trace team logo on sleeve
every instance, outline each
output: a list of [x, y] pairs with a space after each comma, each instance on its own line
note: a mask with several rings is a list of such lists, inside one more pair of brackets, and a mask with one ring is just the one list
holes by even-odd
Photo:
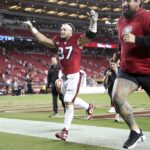
[[133, 27], [131, 26], [126, 26], [124, 29], [123, 27], [122, 34], [128, 33], [132, 33]]

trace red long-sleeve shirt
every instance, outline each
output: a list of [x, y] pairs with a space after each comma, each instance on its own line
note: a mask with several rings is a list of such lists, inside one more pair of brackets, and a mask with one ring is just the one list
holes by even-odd
[[149, 35], [150, 37], [150, 13], [145, 10], [142, 8], [140, 8], [136, 13], [136, 15], [132, 18], [128, 20], [123, 17], [120, 18], [117, 25], [118, 31], [118, 37], [121, 44], [121, 61], [120, 65], [122, 70], [128, 73], [145, 74], [149, 74], [150, 76], [150, 50], [149, 48], [145, 48], [137, 44], [129, 43], [124, 42], [123, 39], [122, 35], [125, 33], [131, 33], [135, 35], [137, 37], [147, 36]]

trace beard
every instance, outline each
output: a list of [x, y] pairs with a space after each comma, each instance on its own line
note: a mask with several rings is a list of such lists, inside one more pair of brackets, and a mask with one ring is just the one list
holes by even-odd
[[123, 16], [127, 19], [131, 19], [135, 14], [136, 12], [133, 10], [130, 9], [130, 7], [127, 11], [123, 12]]

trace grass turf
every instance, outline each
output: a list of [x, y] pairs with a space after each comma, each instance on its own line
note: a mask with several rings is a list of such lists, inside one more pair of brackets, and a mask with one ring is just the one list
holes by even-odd
[[[63, 122], [63, 118], [58, 118], [50, 117], [52, 118], [47, 117], [52, 113], [52, 103], [51, 96], [49, 95], [32, 95], [28, 96], [18, 96], [20, 97], [13, 96], [15, 97], [9, 96], [1, 96], [0, 99], [0, 117], [3, 118], [15, 118], [20, 119], [35, 120], [53, 122]], [[109, 148], [107, 148], [85, 145], [81, 144], [77, 144], [69, 142], [56, 141], [42, 138], [32, 137], [13, 134], [3, 133], [1, 131], [0, 136], [0, 149], [3, 150], [27, 150], [25, 149], [32, 150], [57, 150], [55, 149], [64, 150], [69, 149], [76, 150], [74, 149], [85, 150], [109, 150]], [[96, 109], [94, 110], [94, 114], [106, 114], [110, 106], [110, 103], [109, 98], [107, 94], [89, 94], [85, 95], [78, 95], [85, 100], [90, 103], [91, 102], [95, 104], [96, 105]], [[94, 119], [89, 121], [84, 119], [81, 117], [75, 117], [74, 121], [73, 119], [73, 124], [92, 125], [96, 126], [100, 126], [116, 128], [128, 128], [124, 122], [120, 123], [117, 123], [110, 119]], [[142, 110], [146, 110], [149, 109], [150, 111], [150, 102], [148, 96], [144, 93], [135, 93], [130, 96], [129, 97], [128, 99], [130, 103], [134, 109]], [[144, 131], [150, 131], [150, 118], [138, 117], [140, 118], [136, 118], [136, 120], [140, 126]], [[35, 107], [38, 111], [39, 107], [43, 107], [47, 106], [49, 111], [41, 112], [31, 112], [33, 111], [21, 112], [25, 108], [33, 108]], [[79, 109], [78, 109], [74, 111], [76, 115], [85, 115], [85, 110]], [[59, 114], [63, 114], [62, 110]], [[59, 105], [60, 107], [60, 102]]]
[[93, 146], [81, 144], [76, 144], [76, 143], [52, 140], [41, 138], [33, 137], [29, 136], [25, 136], [13, 134], [11, 134], [0, 132], [0, 149], [3, 150], [67, 150], [65, 149], [70, 150], [113, 150], [109, 148], [108, 148]]
[[[17, 96], [12, 97], [8, 96], [4, 96], [0, 98], [0, 108], [1, 114], [0, 112], [0, 117], [21, 119], [34, 120], [44, 121], [57, 122], [63, 122], [63, 118], [58, 118], [50, 117], [52, 118], [47, 117], [52, 113], [52, 105], [51, 96], [49, 95], [33, 95], [29, 96], [24, 96], [15, 97]], [[88, 102], [90, 103], [91, 102], [95, 104], [96, 108], [94, 111], [94, 115], [101, 114], [106, 114], [110, 106], [110, 104], [109, 97], [105, 94], [87, 94], [85, 95], [80, 95], [80, 97], [84, 99]], [[115, 122], [111, 119], [94, 119], [89, 121], [84, 119], [82, 118], [84, 117], [76, 117], [73, 121], [74, 124], [91, 125], [108, 127], [119, 128], [128, 128], [126, 124], [124, 122], [118, 123]], [[150, 111], [150, 101], [148, 97], [145, 93], [135, 93], [131, 95], [128, 99], [133, 108], [137, 110], [145, 110], [149, 109]], [[149, 127], [150, 122], [150, 118], [148, 117], [139, 117], [135, 119], [139, 125], [143, 130], [150, 131], [150, 125]], [[32, 108], [30, 107], [38, 109], [36, 110], [38, 111], [39, 107], [48, 107], [48, 111], [44, 112], [30, 112], [30, 110], [26, 112], [20, 112], [20, 110], [24, 111], [23, 108]], [[85, 110], [80, 109], [76, 109], [75, 111], [75, 115], [85, 115]], [[62, 115], [64, 111], [60, 111], [61, 116]], [[3, 110], [8, 110], [7, 111], [3, 111], [1, 110]], [[15, 109], [18, 109], [19, 107], [19, 111]], [[13, 111], [8, 111], [9, 110], [11, 110]]]

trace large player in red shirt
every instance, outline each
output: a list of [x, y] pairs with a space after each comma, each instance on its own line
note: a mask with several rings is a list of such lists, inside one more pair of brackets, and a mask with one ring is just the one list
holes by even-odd
[[89, 120], [92, 116], [93, 105], [92, 104], [88, 104], [85, 102], [79, 99], [76, 99], [79, 89], [82, 77], [82, 75], [80, 72], [81, 52], [82, 49], [84, 45], [85, 44], [89, 42], [95, 37], [97, 30], [97, 24], [98, 14], [94, 11], [92, 9], [90, 15], [89, 13], [90, 21], [90, 25], [89, 30], [85, 33], [87, 34], [73, 34], [75, 29], [73, 25], [69, 23], [66, 23], [61, 26], [60, 31], [60, 35], [55, 36], [54, 38], [50, 39], [46, 37], [35, 28], [30, 21], [24, 22], [30, 29], [33, 34], [40, 42], [49, 47], [52, 47], [57, 48], [58, 52], [59, 60], [61, 65], [61, 69], [63, 76], [62, 75], [63, 83], [63, 89], [64, 101], [66, 105], [66, 109], [64, 121], [64, 126], [63, 130], [57, 133], [56, 132], [56, 137], [61, 139], [62, 140], [66, 140], [68, 134], [68, 130], [70, 129], [71, 124], [74, 114], [74, 100], [78, 100], [78, 105], [83, 106], [81, 107], [87, 108], [87, 112], [89, 115]]
[[122, 9], [123, 15], [119, 20], [117, 25], [118, 33], [118, 37], [121, 47], [121, 49], [120, 53], [121, 57], [120, 70], [118, 71], [117, 78], [114, 84], [113, 92], [112, 97], [114, 103], [118, 111], [129, 127], [131, 131], [129, 137], [125, 143], [124, 143], [123, 147], [128, 149], [131, 148], [135, 147], [138, 142], [140, 141], [144, 141], [145, 137], [142, 132], [142, 131], [138, 126], [134, 119], [133, 114], [131, 107], [127, 101], [127, 98], [129, 94], [137, 90], [139, 86], [143, 86], [142, 87], [147, 93], [150, 97], [150, 13], [145, 10], [141, 7], [142, 3], [142, 0], [122, 0]]

